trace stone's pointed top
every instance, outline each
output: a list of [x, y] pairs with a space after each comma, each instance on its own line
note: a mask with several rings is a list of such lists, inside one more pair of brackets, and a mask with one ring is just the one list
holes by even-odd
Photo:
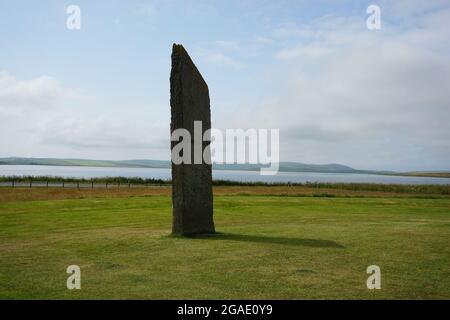
[[184, 45], [174, 43], [172, 49], [172, 58], [177, 57], [184, 57], [182, 56], [189, 58], [189, 60], [191, 60], [189, 55], [183, 46]]
[[191, 58], [188, 53], [183, 46], [184, 45], [173, 43], [172, 50], [172, 73], [180, 72], [180, 69], [183, 68], [183, 65], [188, 65], [188, 68], [193, 68], [193, 74], [203, 85], [203, 89], [209, 91], [207, 84], [203, 77]]
[[186, 50], [184, 48], [181, 44], [178, 44], [174, 43], [172, 49], [172, 54], [180, 54], [185, 53], [187, 54]]

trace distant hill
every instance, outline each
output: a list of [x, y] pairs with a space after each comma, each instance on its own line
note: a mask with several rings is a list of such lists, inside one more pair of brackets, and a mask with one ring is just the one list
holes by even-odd
[[0, 165], [40, 165], [63, 166], [78, 166], [101, 167], [124, 167], [147, 168], [170, 168], [170, 161], [150, 160], [123, 160], [119, 161], [109, 160], [98, 160], [76, 159], [66, 159], [44, 158], [29, 158], [11, 157], [9, 158], [0, 158]]
[[[160, 160], [147, 160], [143, 159], [133, 160], [98, 160], [76, 159], [35, 158], [10, 157], [6, 158], [0, 158], [0, 165], [40, 165], [63, 166], [79, 166], [100, 167], [157, 168], [170, 168], [171, 164], [170, 161]], [[365, 173], [370, 174], [393, 175], [421, 176], [436, 177], [441, 177], [450, 178], [450, 172], [401, 172], [384, 171], [362, 170], [355, 169], [351, 167], [339, 164], [308, 164], [296, 162], [280, 162], [279, 169], [280, 172], [305, 172], [328, 173]], [[256, 164], [213, 164], [213, 168], [217, 170], [230, 170], [257, 171], [263, 166]]]
[[[11, 157], [9, 158], [0, 158], [0, 165], [41, 165], [64, 166], [79, 166], [102, 167], [124, 167], [147, 168], [170, 168], [170, 161], [158, 160], [120, 160], [116, 161], [112, 160], [97, 160], [75, 159], [34, 158], [29, 158]], [[308, 164], [293, 162], [280, 162], [279, 171], [286, 172], [314, 172], [349, 173], [359, 172], [358, 171], [348, 166], [337, 164], [326, 164], [322, 165], [312, 164]], [[212, 168], [219, 170], [235, 170], [258, 171], [263, 166], [256, 164], [214, 164]]]

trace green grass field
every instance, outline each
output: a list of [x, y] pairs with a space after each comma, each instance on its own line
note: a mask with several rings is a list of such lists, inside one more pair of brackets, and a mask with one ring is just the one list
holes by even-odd
[[[405, 299], [450, 299], [450, 198], [430, 199], [408, 198], [339, 198], [260, 196], [225, 196], [214, 196], [216, 229], [224, 234], [203, 238], [178, 238], [169, 236], [171, 223], [171, 199], [167, 196], [155, 196], [0, 202], [0, 298], [7, 299], [205, 299]], [[368, 290], [366, 286], [366, 268], [370, 265], [381, 266], [382, 290]], [[66, 267], [73, 264], [81, 266], [81, 290], [67, 290], [66, 285]]]

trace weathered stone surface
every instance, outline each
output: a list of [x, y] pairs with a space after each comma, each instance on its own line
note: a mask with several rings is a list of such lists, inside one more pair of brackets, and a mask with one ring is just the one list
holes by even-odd
[[[202, 121], [202, 134], [211, 127], [210, 102], [208, 86], [182, 45], [174, 44], [172, 54], [172, 67], [170, 79], [171, 95], [170, 101], [171, 107], [171, 134], [175, 129], [183, 128], [189, 131], [192, 138], [191, 147], [191, 164], [182, 163], [177, 165], [172, 162], [172, 187], [173, 219], [172, 234], [209, 234], [215, 232], [213, 216], [212, 173], [212, 167], [202, 159], [202, 164], [194, 164], [194, 121]], [[202, 152], [209, 143], [202, 143]], [[171, 142], [172, 149], [178, 142]]]

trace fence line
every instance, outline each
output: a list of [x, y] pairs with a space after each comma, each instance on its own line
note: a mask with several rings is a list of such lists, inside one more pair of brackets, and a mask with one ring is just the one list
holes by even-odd
[[121, 183], [119, 182], [115, 183], [107, 182], [103, 183], [93, 182], [71, 182], [63, 181], [59, 182], [41, 181], [32, 181], [24, 182], [26, 181], [18, 182], [13, 180], [11, 181], [4, 181], [0, 182], [0, 187], [7, 188], [56, 188], [79, 189], [119, 189], [142, 188], [161, 188], [171, 186], [164, 184], [152, 184], [148, 183], [144, 184]]

